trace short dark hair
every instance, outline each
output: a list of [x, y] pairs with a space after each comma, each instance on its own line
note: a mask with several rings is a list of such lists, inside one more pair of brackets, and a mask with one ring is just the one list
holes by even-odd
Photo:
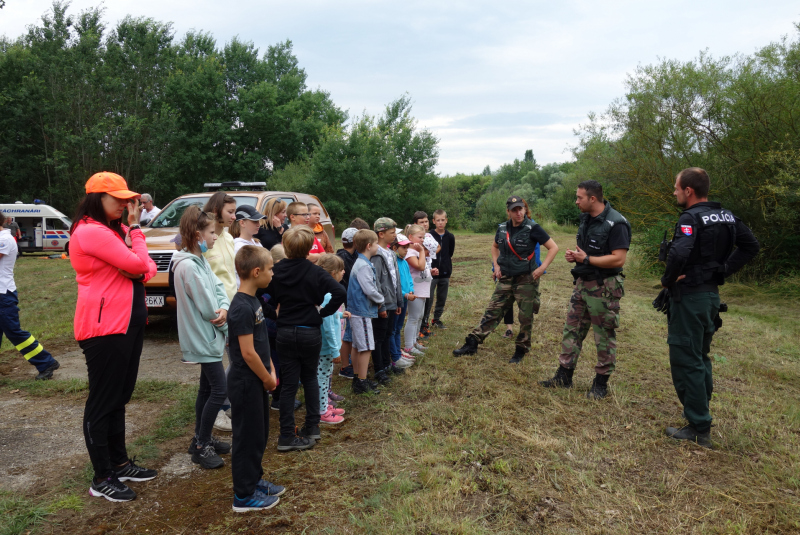
[[704, 169], [697, 167], [693, 167], [682, 170], [678, 175], [679, 184], [683, 188], [693, 188], [695, 195], [699, 198], [707, 198], [710, 188], [710, 179], [707, 173]]
[[244, 245], [237, 253], [235, 259], [235, 269], [238, 275], [241, 280], [248, 280], [253, 270], [257, 267], [263, 269], [274, 262], [269, 251], [262, 246]]
[[598, 181], [594, 180], [586, 180], [578, 184], [577, 189], [584, 189], [589, 196], [594, 196], [599, 202], [603, 202], [603, 190], [602, 186]]
[[0, 210], [0, 226], [3, 226], [3, 223], [5, 223], [5, 219], [6, 219], [3, 213]]
[[358, 230], [371, 230], [371, 228], [367, 222], [361, 218], [356, 217], [350, 224], [349, 227], [355, 228]]
[[416, 224], [421, 219], [428, 219], [428, 215], [426, 212], [422, 211], [418, 211], [413, 214], [412, 221], [412, 223]]

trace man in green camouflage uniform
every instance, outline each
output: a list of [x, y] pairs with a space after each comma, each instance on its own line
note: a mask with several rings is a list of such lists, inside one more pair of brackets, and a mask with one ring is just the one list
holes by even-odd
[[[475, 354], [478, 347], [502, 320], [505, 312], [517, 301], [519, 309], [520, 332], [517, 338], [514, 356], [510, 359], [510, 363], [518, 363], [530, 349], [533, 315], [539, 311], [540, 302], [538, 285], [540, 278], [557, 254], [558, 246], [536, 222], [531, 219], [528, 207], [524, 200], [517, 196], [510, 196], [507, 201], [507, 213], [510, 219], [499, 225], [492, 248], [494, 276], [497, 283], [490, 302], [478, 326], [467, 336], [465, 345], [453, 352], [455, 356]], [[546, 259], [538, 266], [536, 260], [536, 251], [540, 244], [547, 249]]]
[[576, 204], [582, 212], [575, 251], [567, 249], [566, 261], [576, 263], [572, 273], [575, 278], [575, 284], [563, 332], [561, 353], [559, 357], [559, 367], [553, 379], [539, 382], [544, 387], [571, 387], [573, 375], [585, 336], [593, 329], [598, 358], [595, 368], [596, 376], [587, 395], [590, 399], [601, 399], [607, 395], [607, 382], [615, 367], [616, 357], [616, 330], [619, 326], [619, 301], [624, 294], [622, 270], [630, 243], [631, 227], [625, 218], [615, 210], [603, 199], [602, 186], [596, 181], [590, 180], [579, 183], [576, 194]]

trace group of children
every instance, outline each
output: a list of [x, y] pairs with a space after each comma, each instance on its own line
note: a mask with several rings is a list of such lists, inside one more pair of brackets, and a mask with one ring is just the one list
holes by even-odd
[[[398, 233], [395, 221], [380, 217], [371, 228], [361, 219], [354, 220], [341, 236], [343, 249], [327, 254], [315, 232], [312, 212], [321, 208], [297, 202], [270, 207], [270, 216], [286, 214], [291, 224], [285, 227], [248, 206], [237, 207], [233, 198], [222, 192], [213, 195], [202, 211], [196, 206], [187, 207], [180, 221], [180, 250], [175, 254], [172, 265], [178, 310], [178, 325], [183, 361], [202, 367], [196, 404], [195, 434], [187, 450], [202, 468], [219, 468], [225, 464], [220, 456], [230, 452], [234, 492], [233, 509], [238, 512], [272, 508], [286, 489], [263, 479], [262, 460], [268, 438], [269, 410], [279, 410], [280, 428], [277, 451], [306, 450], [321, 438], [320, 425], [342, 424], [345, 411], [336, 405], [344, 399], [329, 388], [335, 364], [341, 364], [340, 376], [351, 378], [353, 394], [378, 394], [378, 386], [390, 384], [393, 374], [401, 374], [425, 353], [424, 339], [431, 335], [426, 321], [431, 309], [432, 285], [438, 292], [432, 325], [444, 328], [441, 318], [446, 299], [455, 239], [446, 229], [447, 215], [439, 209], [434, 214], [435, 231], [428, 234], [428, 216], [423, 212], [414, 213], [414, 222]], [[304, 426], [295, 427], [296, 393], [302, 383], [306, 407]], [[225, 429], [224, 418], [229, 418], [234, 441], [233, 446], [211, 435], [214, 427]], [[269, 250], [255, 237], [264, 226], [282, 239]], [[224, 370], [221, 360], [227, 347], [229, 366]], [[367, 379], [370, 358], [373, 364], [373, 379]]]

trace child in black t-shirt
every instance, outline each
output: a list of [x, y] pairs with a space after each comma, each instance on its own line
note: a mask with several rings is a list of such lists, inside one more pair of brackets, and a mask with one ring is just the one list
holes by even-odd
[[232, 408], [232, 424], [235, 441], [231, 457], [234, 494], [233, 507], [234, 512], [268, 509], [277, 504], [286, 488], [271, 483], [263, 479], [262, 459], [267, 443], [269, 428], [269, 404], [268, 392], [276, 388], [277, 380], [271, 360], [268, 330], [260, 300], [256, 296], [257, 290], [268, 286], [272, 279], [272, 258], [268, 250], [262, 247], [248, 245], [241, 248], [235, 257], [235, 267], [241, 283], [231, 303], [228, 313], [230, 372], [228, 376], [228, 390]]

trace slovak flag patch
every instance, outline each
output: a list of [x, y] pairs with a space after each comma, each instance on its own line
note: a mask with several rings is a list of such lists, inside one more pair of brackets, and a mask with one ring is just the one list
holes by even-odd
[[683, 234], [687, 236], [691, 236], [692, 234], [692, 226], [690, 225], [681, 225], [680, 229]]

